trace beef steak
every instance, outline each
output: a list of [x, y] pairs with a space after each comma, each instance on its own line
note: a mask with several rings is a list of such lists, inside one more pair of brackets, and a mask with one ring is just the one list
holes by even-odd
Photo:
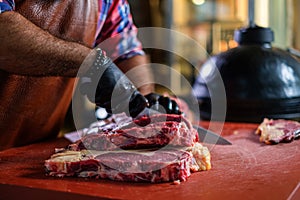
[[124, 123], [120, 126], [113, 125], [111, 129], [101, 126], [90, 126], [93, 130], [91, 134], [86, 135], [78, 141], [69, 145], [66, 149], [60, 150], [51, 156], [45, 163], [47, 175], [60, 177], [67, 176], [86, 177], [105, 178], [118, 181], [147, 182], [156, 183], [170, 181], [184, 181], [190, 176], [191, 172], [211, 169], [209, 150], [198, 142], [198, 136], [196, 131], [188, 120], [181, 116], [177, 115], [162, 114], [149, 117], [142, 117], [128, 123]]
[[269, 119], [265, 118], [261, 124], [258, 127], [255, 133], [259, 135], [260, 135], [260, 140], [261, 142], [265, 142], [267, 144], [276, 144], [282, 142], [290, 142], [300, 135], [300, 123], [296, 121], [290, 120], [279, 119], [273, 120], [275, 119]]
[[184, 122], [168, 121], [164, 122], [157, 122], [153, 124], [152, 123], [145, 126], [128, 126], [120, 128], [113, 130], [100, 130], [96, 133], [83, 136], [80, 140], [73, 144], [69, 145], [69, 150], [80, 150], [85, 149], [102, 151], [100, 150], [116, 150], [120, 148], [125, 149], [138, 149], [145, 148], [162, 147], [167, 145], [188, 147], [194, 145], [194, 143], [198, 141], [198, 136], [196, 130], [192, 128], [189, 130]]
[[67, 151], [53, 155], [50, 160], [46, 160], [45, 165], [49, 175], [60, 176], [94, 177], [97, 178], [107, 178], [112, 180], [121, 181], [144, 182], [151, 182], [155, 183], [176, 180], [185, 181], [190, 174], [190, 167], [192, 158], [191, 154], [185, 151], [160, 151], [149, 154], [145, 153], [143, 154], [136, 152], [113, 152], [109, 153], [97, 152], [90, 152], [86, 150], [80, 151]]

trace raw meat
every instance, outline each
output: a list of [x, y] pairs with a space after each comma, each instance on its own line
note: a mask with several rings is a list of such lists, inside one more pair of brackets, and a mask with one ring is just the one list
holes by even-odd
[[188, 121], [183, 116], [162, 114], [149, 117], [142, 117], [129, 123], [123, 124], [119, 127], [114, 125], [112, 129], [103, 128], [92, 125], [93, 131], [86, 135], [80, 140], [73, 144], [69, 145], [67, 149], [63, 149], [51, 156], [45, 163], [47, 174], [53, 176], [68, 176], [85, 177], [106, 178], [118, 181], [147, 182], [156, 183], [170, 181], [184, 181], [190, 176], [191, 172], [211, 169], [209, 150], [198, 142], [198, 136], [196, 131]]
[[261, 142], [265, 142], [267, 144], [276, 144], [282, 142], [290, 142], [300, 135], [300, 123], [296, 121], [280, 119], [275, 120], [273, 119], [269, 119], [265, 118], [261, 124], [257, 127], [256, 134], [260, 135], [260, 140]]
[[145, 148], [162, 147], [166, 145], [179, 146], [183, 146], [187, 147], [192, 146], [198, 141], [198, 137], [197, 133], [195, 129], [189, 129], [184, 122], [171, 121], [161, 122], [157, 121], [154, 123], [152, 123], [145, 126], [132, 125], [128, 125], [120, 129], [110, 130], [100, 130], [94, 134], [90, 134], [86, 135], [74, 144], [69, 145], [69, 150], [80, 150], [84, 149], [95, 150], [116, 150], [120, 148], [125, 149], [138, 149]]
[[198, 143], [197, 145], [188, 150], [182, 149], [167, 149], [155, 151], [114, 151], [110, 152], [104, 151], [92, 151], [88, 150], [74, 151], [65, 151], [57, 153], [51, 156], [51, 158], [45, 161], [46, 172], [51, 176], [56, 176], [60, 177], [67, 176], [85, 177], [106, 178], [117, 181], [146, 182], [156, 183], [180, 180], [185, 182], [192, 172], [204, 170], [208, 170], [211, 168], [210, 161], [210, 154], [207, 148]]
[[153, 182], [155, 183], [176, 180], [185, 181], [188, 176], [190, 176], [190, 166], [192, 157], [191, 154], [185, 151], [160, 151], [148, 154], [144, 153], [125, 152], [99, 153], [86, 151], [69, 151], [57, 154], [52, 157], [51, 160], [46, 161], [46, 167], [50, 175], [63, 176], [93, 177], [100, 178], [107, 178], [112, 180], [121, 181], [144, 182]]

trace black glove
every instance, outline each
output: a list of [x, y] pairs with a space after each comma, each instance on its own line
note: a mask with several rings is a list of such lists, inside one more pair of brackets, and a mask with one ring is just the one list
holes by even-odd
[[173, 100], [172, 101], [169, 97], [163, 96], [155, 93], [151, 93], [147, 95], [145, 95], [149, 103], [149, 107], [154, 110], [156, 110], [162, 113], [173, 114], [182, 114], [177, 103]]
[[128, 115], [134, 117], [138, 115], [144, 108], [148, 106], [148, 100], [141, 94], [138, 91], [133, 84], [109, 58], [104, 54], [102, 50], [98, 48], [96, 51], [96, 59], [92, 66], [85, 75], [81, 79], [80, 90], [82, 94], [86, 94], [89, 100], [97, 105], [97, 106], [105, 108], [108, 113], [119, 113], [124, 112]]

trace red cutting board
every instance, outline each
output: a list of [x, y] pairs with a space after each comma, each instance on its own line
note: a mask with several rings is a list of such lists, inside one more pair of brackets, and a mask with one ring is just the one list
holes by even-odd
[[[54, 147], [64, 147], [69, 143], [64, 139], [60, 139], [18, 148], [14, 148], [0, 152], [0, 199], [20, 199], [26, 197], [33, 199], [70, 199], [74, 200], [78, 199], [82, 200], [87, 199], [157, 199], [233, 199], [290, 199], [288, 200], [300, 199], [300, 140], [289, 143], [274, 145], [267, 145], [259, 142], [258, 136], [253, 133], [258, 124], [232, 123], [226, 123], [222, 132], [225, 138], [232, 142], [232, 146], [210, 145], [212, 160], [212, 169], [208, 171], [193, 173], [186, 182], [176, 185], [169, 183], [156, 184], [142, 183], [130, 183], [116, 182], [108, 180], [98, 180], [87, 178], [78, 178], [66, 177], [62, 178], [50, 177], [45, 176], [43, 165], [43, 161], [49, 158], [54, 151]], [[208, 126], [207, 122], [201, 125]]]

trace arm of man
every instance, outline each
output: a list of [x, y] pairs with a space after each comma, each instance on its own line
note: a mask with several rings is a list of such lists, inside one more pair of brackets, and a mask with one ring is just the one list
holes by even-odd
[[[134, 24], [129, 3], [125, 0], [123, 1], [119, 1], [115, 0], [117, 1], [112, 1], [106, 9], [102, 9], [102, 11], [107, 11], [107, 13], [103, 13], [101, 19], [105, 19], [102, 29], [99, 35], [96, 40], [96, 45], [101, 48], [105, 50], [107, 54], [126, 75], [134, 84], [139, 90], [143, 95], [148, 94], [154, 91], [154, 87], [152, 71], [150, 67], [149, 60], [142, 50], [142, 45], [137, 36], [138, 29]], [[111, 16], [113, 17], [106, 17]], [[101, 11], [100, 14], [101, 17]]]
[[1, 41], [0, 50], [0, 69], [14, 74], [36, 76], [63, 76], [72, 77], [76, 76], [79, 68], [84, 60], [91, 51], [91, 49], [83, 45], [77, 43], [65, 41], [54, 36], [38, 27], [16, 12], [12, 11], [8, 12], [0, 13], [0, 37]]

